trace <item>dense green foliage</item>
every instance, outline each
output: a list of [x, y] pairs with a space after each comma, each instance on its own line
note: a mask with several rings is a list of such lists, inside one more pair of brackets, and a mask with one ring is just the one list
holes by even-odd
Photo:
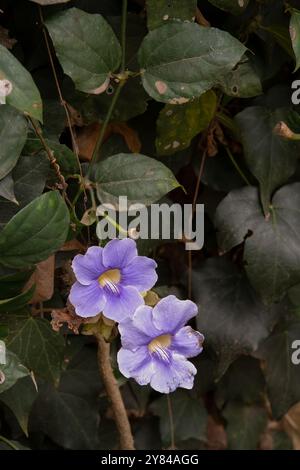
[[[292, 445], [284, 417], [300, 399], [300, 366], [292, 363], [293, 342], [300, 339], [300, 121], [296, 79], [300, 79], [300, 9], [298, 0], [212, 0], [198, 2], [194, 0], [128, 0], [126, 19], [120, 0], [0, 0], [0, 199], [0, 347], [6, 348], [6, 361], [0, 361], [0, 448], [59, 449], [115, 449], [118, 444], [117, 430], [98, 370], [94, 324], [83, 324], [66, 302], [74, 277], [69, 265], [74, 255], [99, 242], [96, 233], [96, 205], [127, 195], [129, 203], [205, 203], [205, 247], [189, 254], [181, 241], [138, 240], [139, 254], [153, 257], [158, 263], [158, 283], [154, 290], [160, 297], [175, 292], [180, 299], [190, 296], [200, 308], [195, 325], [205, 336], [204, 352], [194, 360], [198, 372], [193, 390], [177, 390], [172, 396], [175, 441], [178, 448], [289, 449]], [[96, 324], [112, 343], [112, 361], [131, 423], [137, 449], [165, 448], [172, 444], [166, 397], [121, 376], [115, 358], [119, 340], [110, 325]]]

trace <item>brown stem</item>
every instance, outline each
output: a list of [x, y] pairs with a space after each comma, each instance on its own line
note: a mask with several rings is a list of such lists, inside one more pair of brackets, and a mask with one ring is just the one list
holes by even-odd
[[170, 394], [167, 394], [167, 399], [168, 411], [170, 427], [170, 435], [171, 437], [170, 442], [171, 444], [170, 449], [174, 450], [176, 449], [175, 440], [174, 419], [173, 421], [173, 411], [172, 407], [171, 398]]
[[[55, 66], [48, 37], [48, 34], [44, 23], [44, 19], [42, 9], [40, 5], [38, 5], [39, 15], [46, 47], [49, 59], [59, 98], [60, 102], [64, 109], [71, 138], [72, 146], [73, 151], [76, 157], [79, 172], [82, 182], [83, 180], [83, 175], [82, 168], [80, 162], [78, 147], [72, 124], [70, 113], [68, 105], [63, 96], [62, 93]], [[84, 197], [84, 206], [86, 211], [86, 206], [87, 196], [85, 187], [83, 185]]]
[[72, 204], [71, 203], [68, 199], [66, 192], [66, 190], [68, 186], [63, 175], [62, 174], [60, 170], [60, 167], [55, 158], [52, 151], [47, 144], [39, 127], [36, 123], [34, 119], [29, 116], [27, 116], [31, 124], [36, 135], [40, 141], [47, 155], [51, 165], [52, 166], [59, 181], [63, 192], [63, 196], [70, 206]]
[[119, 435], [120, 441], [120, 446], [121, 450], [135, 450], [133, 438], [129, 421], [122, 397], [121, 393], [111, 366], [110, 355], [110, 344], [106, 342], [102, 336], [99, 333], [96, 338], [98, 342], [98, 366], [106, 389], [107, 395], [111, 402], [115, 420]]

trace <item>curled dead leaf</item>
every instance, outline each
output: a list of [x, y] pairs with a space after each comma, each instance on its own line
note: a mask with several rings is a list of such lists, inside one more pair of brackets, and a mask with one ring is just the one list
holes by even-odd
[[35, 270], [28, 281], [24, 287], [24, 292], [31, 288], [35, 283], [35, 289], [33, 297], [30, 301], [30, 303], [37, 303], [42, 302], [48, 300], [53, 296], [54, 288], [54, 280], [55, 260], [55, 256], [53, 255], [48, 258], [48, 259], [37, 264]]
[[[77, 144], [79, 152], [79, 155], [82, 160], [89, 161], [91, 160], [95, 147], [100, 134], [102, 125], [99, 123], [93, 123], [80, 129], [77, 134]], [[133, 153], [139, 153], [141, 149], [141, 144], [140, 140], [136, 131], [129, 127], [126, 123], [120, 122], [111, 122], [107, 127], [104, 138], [104, 142], [113, 134], [118, 134], [122, 136], [125, 141], [127, 145], [129, 150]]]

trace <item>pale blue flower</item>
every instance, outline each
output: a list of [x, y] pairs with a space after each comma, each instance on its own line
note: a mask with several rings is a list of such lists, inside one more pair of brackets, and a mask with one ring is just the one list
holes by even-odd
[[201, 353], [204, 336], [185, 324], [197, 314], [197, 305], [188, 300], [178, 300], [175, 296], [171, 295], [159, 301], [155, 307], [143, 306], [138, 307], [132, 318], [120, 324], [119, 329], [121, 336], [122, 347], [118, 354], [118, 363], [121, 373], [128, 378], [133, 378], [141, 385], [150, 384], [153, 389], [163, 393], [173, 392], [178, 387], [189, 389], [193, 388], [194, 376], [197, 371], [195, 367], [187, 358], [196, 356]]
[[77, 255], [74, 259], [72, 265], [77, 281], [72, 287], [69, 299], [75, 308], [76, 314], [83, 317], [91, 317], [103, 312], [106, 317], [119, 322], [126, 319], [133, 314], [137, 307], [144, 303], [141, 293], [151, 289], [157, 280], [156, 267], [155, 261], [147, 257], [138, 256], [135, 240], [127, 239], [113, 239], [103, 248], [96, 246], [90, 247], [84, 255]]

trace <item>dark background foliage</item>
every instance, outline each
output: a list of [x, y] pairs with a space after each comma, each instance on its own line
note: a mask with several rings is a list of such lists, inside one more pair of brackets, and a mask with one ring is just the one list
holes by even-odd
[[[139, 252], [157, 259], [159, 280], [155, 290], [160, 297], [174, 292], [181, 298], [191, 297], [200, 307], [195, 325], [206, 337], [204, 352], [194, 360], [198, 370], [193, 391], [177, 390], [172, 396], [176, 447], [187, 449], [287, 449], [300, 447], [300, 367], [291, 362], [293, 340], [300, 340], [300, 170], [299, 163], [300, 145], [295, 135], [300, 131], [299, 106], [292, 103], [292, 83], [300, 77], [300, 11], [299, 1], [263, 0], [216, 0], [197, 2], [193, 0], [133, 0], [128, 2], [126, 69], [133, 72], [122, 89], [101, 143], [101, 159], [91, 176], [101, 201], [127, 194], [129, 201], [154, 202], [205, 203], [205, 241], [204, 248], [189, 255], [181, 241], [138, 241]], [[6, 78], [9, 70], [15, 91], [0, 108], [0, 338], [7, 346], [7, 364], [0, 367], [6, 378], [0, 386], [0, 448], [61, 449], [116, 449], [118, 438], [112, 414], [98, 371], [95, 342], [91, 327], [77, 324], [65, 309], [69, 290], [74, 280], [70, 263], [75, 254], [98, 242], [95, 232], [95, 207], [88, 190], [84, 194], [79, 177], [85, 174], [103, 123], [118, 87], [113, 79], [102, 95], [87, 93], [95, 87], [88, 76], [78, 77], [62, 59], [69, 40], [58, 29], [57, 15], [74, 7], [92, 14], [101, 14], [120, 37], [122, 2], [118, 0], [72, 0], [67, 3], [20, 0], [0, 0], [0, 79]], [[169, 85], [167, 95], [158, 91], [153, 81], [155, 62], [151, 64], [149, 50], [168, 39], [172, 29], [182, 31], [183, 40], [198, 50], [196, 24], [226, 31], [239, 41], [230, 50], [226, 36], [210, 38], [213, 64], [215, 47], [228, 60], [221, 72], [203, 67], [194, 80], [195, 89], [184, 89], [186, 103], [178, 104], [177, 82], [184, 74], [184, 65], [160, 71], [159, 80]], [[172, 440], [166, 398], [121, 376], [116, 365], [117, 339], [112, 344], [112, 360], [130, 418], [137, 449], [167, 448]], [[119, 47], [109, 32], [98, 37], [89, 23], [83, 30], [88, 41], [73, 44], [79, 66], [92, 60], [89, 43], [102, 50], [115, 73], [119, 66]], [[52, 41], [45, 42], [43, 23], [45, 19]], [[143, 180], [147, 167], [154, 173], [153, 181]], [[111, 190], [116, 179], [122, 182], [117, 193]], [[169, 73], [176, 74], [175, 85], [168, 82]], [[280, 121], [289, 126], [283, 137]], [[42, 19], [37, 3], [54, 5], [42, 7]], [[184, 56], [183, 46], [172, 45]], [[54, 78], [48, 50], [57, 74]], [[136, 165], [136, 153], [144, 154]], [[134, 185], [124, 183], [134, 176]], [[204, 77], [210, 83], [203, 90]], [[19, 62], [10, 63], [12, 54]], [[146, 70], [141, 80], [140, 67]], [[100, 72], [106, 78], [105, 66]]]

